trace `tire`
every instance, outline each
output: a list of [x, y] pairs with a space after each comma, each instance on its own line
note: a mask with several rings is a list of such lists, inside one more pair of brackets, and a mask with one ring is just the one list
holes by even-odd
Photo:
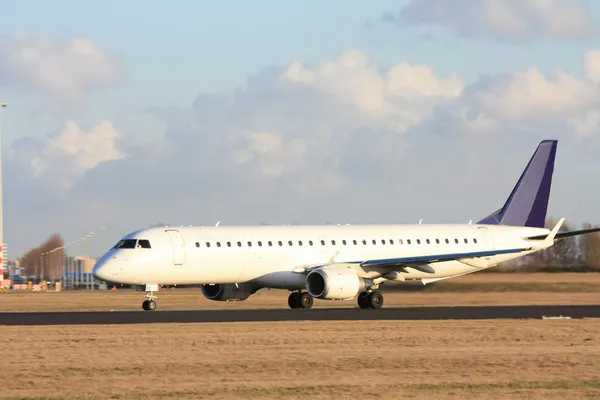
[[370, 308], [369, 297], [369, 293], [367, 292], [361, 292], [358, 297], [358, 304], [361, 309], [365, 309]]
[[312, 308], [314, 300], [312, 296], [310, 294], [306, 293], [302, 293], [298, 298], [299, 302], [301, 308], [309, 309]]
[[376, 291], [373, 292], [368, 295], [368, 303], [371, 309], [380, 309], [383, 305], [384, 301], [383, 297], [380, 292]]
[[292, 292], [289, 296], [288, 299], [288, 303], [289, 307], [293, 309], [295, 308], [299, 308], [299, 302], [298, 297], [300, 294], [296, 292]]

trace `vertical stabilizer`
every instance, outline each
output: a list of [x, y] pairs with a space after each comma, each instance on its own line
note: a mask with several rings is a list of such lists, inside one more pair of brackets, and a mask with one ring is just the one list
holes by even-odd
[[502, 208], [480, 221], [479, 224], [507, 225], [515, 226], [544, 227], [549, 199], [557, 145], [557, 140], [545, 140], [540, 143], [516, 185]]

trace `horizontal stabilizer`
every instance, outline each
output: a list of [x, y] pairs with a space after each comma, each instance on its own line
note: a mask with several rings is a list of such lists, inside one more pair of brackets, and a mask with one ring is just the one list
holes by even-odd
[[[567, 231], [559, 232], [555, 235], [554, 239], [559, 239], [586, 234], [598, 232], [600, 232], [600, 228], [593, 228], [589, 229], [572, 231]], [[527, 240], [544, 240], [549, 236], [547, 235], [536, 235], [538, 236], [534, 236], [525, 238]]]

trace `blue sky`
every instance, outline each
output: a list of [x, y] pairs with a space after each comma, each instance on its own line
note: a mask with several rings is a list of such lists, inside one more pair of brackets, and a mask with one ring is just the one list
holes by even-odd
[[[478, 218], [500, 206], [538, 141], [552, 135], [561, 139], [556, 195], [551, 211], [578, 224], [586, 220], [600, 223], [594, 203], [600, 196], [595, 189], [576, 187], [573, 178], [585, 176], [592, 180], [600, 166], [594, 152], [598, 147], [596, 68], [592, 57], [600, 42], [597, 32], [600, 4], [586, 1], [548, 0], [547, 5], [523, 0], [497, 0], [334, 1], [101, 1], [0, 1], [0, 97], [11, 104], [4, 116], [5, 197], [5, 237], [16, 254], [24, 252], [57, 231], [68, 241], [107, 224], [105, 247], [129, 231], [160, 221], [176, 224], [204, 224], [221, 219], [234, 223], [346, 222], [414, 222], [423, 216], [445, 223]], [[361, 199], [345, 200], [357, 185], [387, 195], [367, 207]], [[490, 180], [480, 162], [500, 166], [491, 173], [499, 188], [482, 189]], [[457, 180], [434, 173], [452, 168], [465, 179]], [[86, 51], [70, 52], [69, 43], [84, 39]], [[462, 194], [482, 191], [468, 208]], [[131, 184], [132, 174], [157, 175]], [[28, 51], [37, 54], [34, 62], [21, 59]], [[564, 70], [568, 78], [557, 78], [556, 70]], [[283, 200], [274, 203], [266, 198], [280, 195]], [[430, 67], [431, 76], [416, 66]], [[448, 200], [440, 204], [440, 189]], [[505, 154], [515, 158], [512, 166]], [[403, 63], [410, 67], [393, 69]]]

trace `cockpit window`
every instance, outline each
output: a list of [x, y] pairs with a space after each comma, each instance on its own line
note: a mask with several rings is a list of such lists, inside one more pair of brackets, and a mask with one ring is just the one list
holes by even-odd
[[137, 240], [135, 239], [123, 239], [125, 240], [121, 240], [113, 247], [116, 249], [134, 249], [136, 246]]
[[126, 239], [119, 241], [114, 247], [114, 249], [130, 249], [141, 248], [150, 249], [151, 247], [149, 240], [143, 239], [138, 240], [136, 239]]

